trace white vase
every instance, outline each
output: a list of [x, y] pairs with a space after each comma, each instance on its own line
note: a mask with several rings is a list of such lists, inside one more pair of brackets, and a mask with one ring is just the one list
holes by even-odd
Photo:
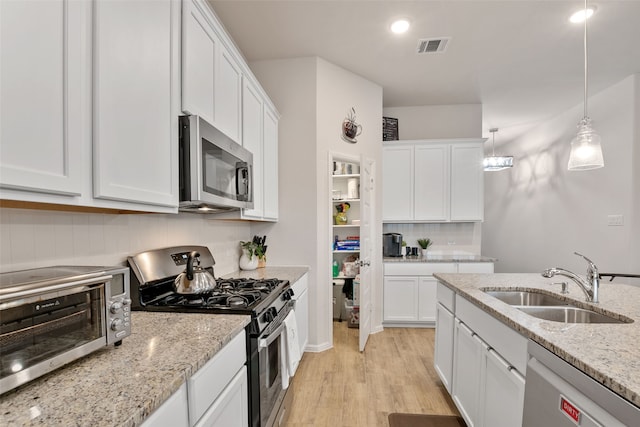
[[239, 266], [241, 270], [254, 270], [257, 268], [258, 264], [258, 258], [255, 254], [250, 260], [249, 255], [247, 251], [243, 250], [242, 254], [239, 261]]
[[422, 255], [423, 258], [427, 258], [428, 256], [428, 248], [426, 249], [421, 249]]

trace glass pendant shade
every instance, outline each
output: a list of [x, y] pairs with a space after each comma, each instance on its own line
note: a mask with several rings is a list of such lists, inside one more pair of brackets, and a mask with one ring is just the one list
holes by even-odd
[[495, 134], [498, 130], [498, 128], [492, 128], [489, 130], [492, 134], [492, 155], [484, 157], [483, 163], [484, 171], [498, 171], [513, 167], [513, 156], [495, 156]]
[[485, 171], [497, 171], [513, 167], [513, 156], [489, 156], [484, 158], [483, 165]]
[[604, 163], [601, 145], [601, 139], [591, 126], [591, 121], [588, 117], [584, 117], [578, 125], [578, 131], [577, 136], [571, 141], [571, 150], [568, 165], [568, 170], [572, 171], [576, 171], [596, 169], [604, 167]]

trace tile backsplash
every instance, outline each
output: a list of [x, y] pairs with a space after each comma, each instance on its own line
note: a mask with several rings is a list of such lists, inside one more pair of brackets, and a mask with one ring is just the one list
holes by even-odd
[[212, 220], [205, 216], [183, 213], [176, 215], [164, 214], [114, 214], [86, 213], [0, 208], [0, 272], [57, 265], [125, 265], [127, 256], [151, 249], [184, 244], [197, 244], [209, 247], [216, 261], [215, 276], [232, 273], [238, 269], [238, 261], [240, 254], [239, 241], [250, 239], [250, 226], [247, 222]]
[[383, 233], [393, 232], [402, 234], [407, 246], [414, 247], [419, 247], [416, 239], [425, 238], [429, 238], [433, 241], [433, 245], [428, 249], [434, 253], [464, 255], [486, 255], [481, 253], [481, 223], [475, 222], [469, 222], [467, 223], [413, 223], [391, 224], [387, 223], [383, 224]]

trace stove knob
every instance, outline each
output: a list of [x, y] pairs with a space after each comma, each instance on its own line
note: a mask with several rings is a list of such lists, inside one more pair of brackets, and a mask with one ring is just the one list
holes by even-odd
[[110, 327], [113, 331], [119, 331], [123, 329], [124, 327], [124, 323], [122, 319], [117, 318], [112, 321]]
[[271, 307], [267, 310], [271, 313], [272, 319], [272, 320], [276, 318], [278, 314], [278, 312], [276, 308], [275, 307]]
[[291, 289], [289, 289], [283, 293], [283, 298], [285, 301], [289, 301], [291, 300], [294, 293]]

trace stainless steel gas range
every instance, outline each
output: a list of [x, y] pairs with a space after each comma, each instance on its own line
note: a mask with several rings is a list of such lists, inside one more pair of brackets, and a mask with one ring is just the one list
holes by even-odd
[[216, 279], [216, 286], [210, 291], [192, 294], [178, 294], [174, 285], [175, 278], [185, 271], [189, 254], [197, 252], [200, 267], [213, 275], [214, 258], [208, 248], [203, 246], [180, 246], [147, 251], [128, 258], [131, 269], [131, 296], [133, 310], [188, 313], [193, 312], [217, 314], [243, 314], [251, 316], [251, 321], [247, 328], [247, 369], [249, 384], [249, 418], [251, 427], [263, 427], [273, 424], [275, 413], [286, 392], [282, 386], [281, 342], [284, 331], [284, 319], [292, 309], [293, 291], [288, 280], [270, 279]]

